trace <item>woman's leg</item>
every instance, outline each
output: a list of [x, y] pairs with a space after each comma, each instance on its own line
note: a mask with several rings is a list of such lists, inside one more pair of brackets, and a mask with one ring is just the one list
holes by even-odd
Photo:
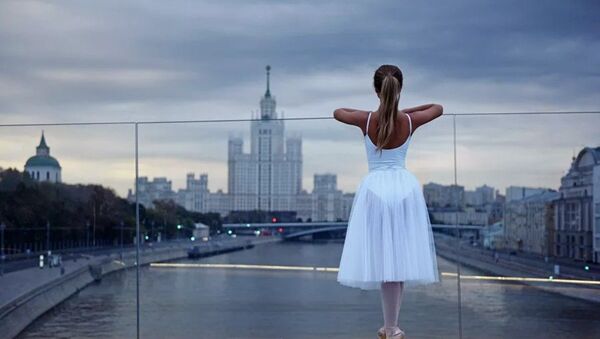
[[381, 282], [381, 293], [382, 307], [384, 319], [384, 325], [386, 328], [397, 327], [398, 325], [398, 319], [401, 301], [402, 301], [403, 282]]

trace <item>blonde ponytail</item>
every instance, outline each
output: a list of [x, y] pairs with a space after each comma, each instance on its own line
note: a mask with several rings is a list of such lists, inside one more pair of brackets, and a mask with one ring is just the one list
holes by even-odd
[[394, 132], [394, 128], [397, 117], [399, 97], [401, 86], [401, 84], [395, 76], [389, 73], [383, 78], [380, 95], [381, 103], [381, 111], [379, 115], [379, 122], [377, 130], [376, 150], [381, 153], [384, 145], [388, 143], [392, 137]]

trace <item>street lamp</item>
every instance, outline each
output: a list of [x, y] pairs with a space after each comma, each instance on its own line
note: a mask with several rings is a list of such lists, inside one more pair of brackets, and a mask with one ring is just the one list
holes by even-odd
[[46, 243], [47, 250], [47, 254], [49, 257], [51, 253], [50, 244], [50, 223], [48, 220], [46, 226], [47, 234], [47, 245]]
[[92, 245], [95, 249], [96, 245], [96, 239], [95, 235], [96, 227], [96, 203], [94, 200], [93, 215], [93, 219], [92, 238]]
[[86, 246], [89, 250], [90, 244], [90, 224], [89, 220], [87, 221], [86, 222]]
[[0, 269], [0, 275], [1, 277], [4, 273], [5, 256], [4, 247], [4, 233], [6, 226], [4, 223], [0, 223], [0, 235], [1, 241], [0, 239], [1, 244], [0, 251], [1, 262]]
[[124, 223], [125, 222], [121, 221], [120, 226], [120, 256], [121, 260], [123, 256], [123, 233]]
[[155, 222], [153, 219], [151, 222], [151, 227], [150, 234], [152, 235], [154, 234], [154, 230]]

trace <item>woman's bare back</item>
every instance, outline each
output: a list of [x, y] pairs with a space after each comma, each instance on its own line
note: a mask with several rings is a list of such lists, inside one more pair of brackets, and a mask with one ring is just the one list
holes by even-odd
[[[409, 119], [407, 115], [404, 111], [398, 111], [397, 117], [394, 126], [394, 133], [387, 145], [384, 145], [383, 149], [391, 149], [399, 147], [403, 145], [409, 137], [410, 130], [409, 125]], [[361, 128], [363, 131], [363, 135], [368, 134], [367, 136], [375, 146], [376, 145], [377, 135], [377, 129], [379, 125], [379, 112], [373, 110], [369, 123], [368, 132], [365, 132], [365, 128], [367, 124], [368, 114], [365, 117], [363, 125]]]

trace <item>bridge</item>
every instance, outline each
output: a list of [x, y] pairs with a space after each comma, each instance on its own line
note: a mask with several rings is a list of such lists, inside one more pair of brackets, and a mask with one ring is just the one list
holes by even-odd
[[[284, 222], [262, 223], [230, 223], [221, 225], [225, 232], [240, 234], [260, 234], [266, 231], [279, 233], [285, 239], [295, 239], [310, 235], [315, 235], [325, 233], [336, 233], [340, 234], [347, 229], [348, 221], [332, 222], [322, 221], [324, 222]], [[476, 225], [459, 225], [437, 224], [432, 224], [432, 229], [440, 231], [445, 230], [450, 231], [457, 230], [461, 233], [466, 232], [473, 232], [476, 238], [479, 238], [479, 234], [484, 226]]]

